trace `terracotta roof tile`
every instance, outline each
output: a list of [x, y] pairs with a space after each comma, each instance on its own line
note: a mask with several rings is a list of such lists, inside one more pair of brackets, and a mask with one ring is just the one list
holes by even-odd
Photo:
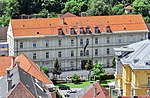
[[76, 15], [69, 12], [68, 12], [66, 13], [65, 14], [61, 16], [61, 18], [70, 17], [79, 17], [77, 16]]
[[7, 98], [35, 98], [25, 86], [21, 83], [21, 82], [16, 85], [18, 86], [15, 86], [15, 87], [11, 93], [9, 94]]
[[4, 75], [6, 72], [6, 68], [8, 68], [12, 65], [11, 64], [12, 57], [8, 56], [3, 56], [5, 57], [1, 56], [0, 59], [0, 77]]
[[130, 5], [129, 5], [123, 9], [131, 9], [129, 10], [135, 9]]
[[109, 95], [109, 91], [107, 90], [102, 86], [98, 83], [96, 83], [86, 94], [81, 97], [84, 98], [94, 98], [94, 89], [97, 88], [97, 94], [96, 98], [110, 98]]
[[24, 54], [20, 54], [20, 55], [16, 57], [15, 61], [18, 62], [20, 62], [20, 66], [19, 64], [20, 68], [22, 68], [23, 69], [30, 74], [39, 80], [46, 84], [52, 84], [52, 83], [45, 74], [41, 71], [40, 72], [40, 68], [26, 56]]
[[[84, 27], [85, 29], [85, 26], [90, 28], [93, 32], [95, 26], [100, 28], [100, 30], [102, 33], [106, 33], [106, 26], [110, 26], [112, 32], [120, 31], [124, 31], [141, 30], [148, 30], [146, 25], [141, 15], [117, 15], [113, 16], [96, 16], [78, 17], [65, 17], [64, 20], [65, 24], [62, 24], [62, 19], [60, 18], [45, 18], [27, 19], [12, 19], [11, 22], [13, 30], [13, 34], [15, 37], [18, 36], [31, 36], [48, 35], [57, 35], [58, 33], [58, 27], [63, 29], [64, 34], [69, 34], [70, 32], [70, 28], [75, 28], [75, 31], [79, 31], [77, 33], [79, 34], [80, 27]], [[36, 33], [39, 32], [39, 34]]]

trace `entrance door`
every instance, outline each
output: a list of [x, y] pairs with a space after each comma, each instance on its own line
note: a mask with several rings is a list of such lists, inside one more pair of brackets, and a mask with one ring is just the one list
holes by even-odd
[[81, 68], [84, 69], [85, 69], [85, 66], [87, 62], [87, 60], [81, 60]]

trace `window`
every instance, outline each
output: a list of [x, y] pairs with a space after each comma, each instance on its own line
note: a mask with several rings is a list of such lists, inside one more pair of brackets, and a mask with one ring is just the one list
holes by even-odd
[[95, 44], [98, 44], [98, 38], [95, 38]]
[[107, 61], [107, 66], [109, 66], [109, 62], [110, 63], [108, 58]]
[[110, 49], [108, 47], [107, 49], [107, 55], [111, 54], [110, 53]]
[[36, 53], [33, 53], [33, 59], [36, 59]]
[[96, 65], [98, 62], [98, 60], [95, 60]]
[[83, 56], [83, 51], [81, 50], [80, 52], [80, 56]]
[[58, 31], [58, 35], [63, 35], [63, 33], [62, 29], [59, 29]]
[[98, 54], [98, 49], [95, 49], [95, 56], [99, 55]]
[[80, 45], [83, 45], [83, 39], [80, 39]]
[[36, 42], [33, 42], [33, 48], [36, 48]]
[[47, 39], [45, 46], [46, 44], [46, 47], [49, 47], [49, 41]]
[[86, 29], [86, 33], [90, 33], [90, 28], [88, 26]]
[[109, 32], [107, 33], [111, 32], [110, 26], [107, 26], [106, 28], [106, 32]]
[[83, 34], [84, 32], [83, 28], [80, 28], [80, 34]]
[[86, 44], [89, 44], [89, 39], [86, 39]]
[[123, 38], [120, 36], [118, 36], [118, 43], [121, 43], [123, 41], [121, 39]]
[[99, 33], [100, 31], [98, 27], [95, 27], [95, 33]]
[[61, 51], [58, 52], [58, 57], [62, 57]]
[[71, 40], [71, 46], [75, 45], [74, 44], [74, 40], [72, 38]]
[[58, 41], [58, 46], [61, 46], [61, 42], [63, 41], [59, 40]]
[[150, 77], [148, 77], [148, 87], [150, 87]]
[[107, 43], [110, 43], [110, 39], [111, 38], [107, 37]]
[[23, 48], [23, 42], [20, 43], [20, 48]]
[[46, 58], [49, 58], [49, 52], [46, 52]]
[[89, 50], [86, 50], [86, 56], [89, 56]]
[[72, 68], [73, 66], [74, 68], [74, 62], [72, 61], [70, 63]]
[[74, 51], [71, 51], [71, 57], [75, 56], [74, 55]]
[[71, 35], [75, 34], [75, 32], [74, 28], [71, 28]]

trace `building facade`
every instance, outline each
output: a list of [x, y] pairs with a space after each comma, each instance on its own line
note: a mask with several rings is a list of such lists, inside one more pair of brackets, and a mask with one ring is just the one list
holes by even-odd
[[55, 59], [58, 58], [63, 70], [79, 69], [84, 68], [85, 62], [90, 58], [92, 58], [94, 63], [101, 61], [104, 67], [111, 66], [112, 59], [114, 54], [113, 47], [118, 47], [146, 39], [148, 38], [148, 31], [146, 26], [141, 15], [118, 15], [114, 16], [96, 16], [78, 17], [74, 17], [52, 18], [42, 18], [44, 19], [39, 18], [35, 19], [12, 19], [10, 22], [8, 31], [9, 39], [10, 44], [13, 48], [14, 54], [16, 56], [23, 52], [26, 55], [40, 66], [45, 65], [52, 69]]
[[146, 40], [144, 41], [138, 42], [127, 46], [125, 47], [117, 48], [113, 49], [116, 51], [116, 56], [117, 54], [118, 58], [116, 61], [117, 63], [115, 76], [116, 82], [115, 80], [116, 85], [116, 89], [120, 90], [119, 91], [119, 95], [122, 96], [145, 96], [150, 94], [148, 91], [150, 88], [150, 55], [149, 57], [150, 51], [150, 40]]

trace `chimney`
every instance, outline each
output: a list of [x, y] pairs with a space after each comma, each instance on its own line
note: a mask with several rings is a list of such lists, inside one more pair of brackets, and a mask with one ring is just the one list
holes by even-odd
[[97, 94], [97, 89], [98, 88], [94, 87], [94, 98], [96, 98]]
[[16, 62], [16, 66], [20, 66], [20, 62]]
[[10, 78], [10, 68], [7, 68], [6, 70], [7, 74], [6, 72], [7, 78], [7, 79]]
[[62, 19], [62, 25], [66, 24], [65, 23], [65, 19], [63, 17]]
[[8, 92], [11, 90], [12, 86], [12, 78], [7, 78], [8, 88]]

